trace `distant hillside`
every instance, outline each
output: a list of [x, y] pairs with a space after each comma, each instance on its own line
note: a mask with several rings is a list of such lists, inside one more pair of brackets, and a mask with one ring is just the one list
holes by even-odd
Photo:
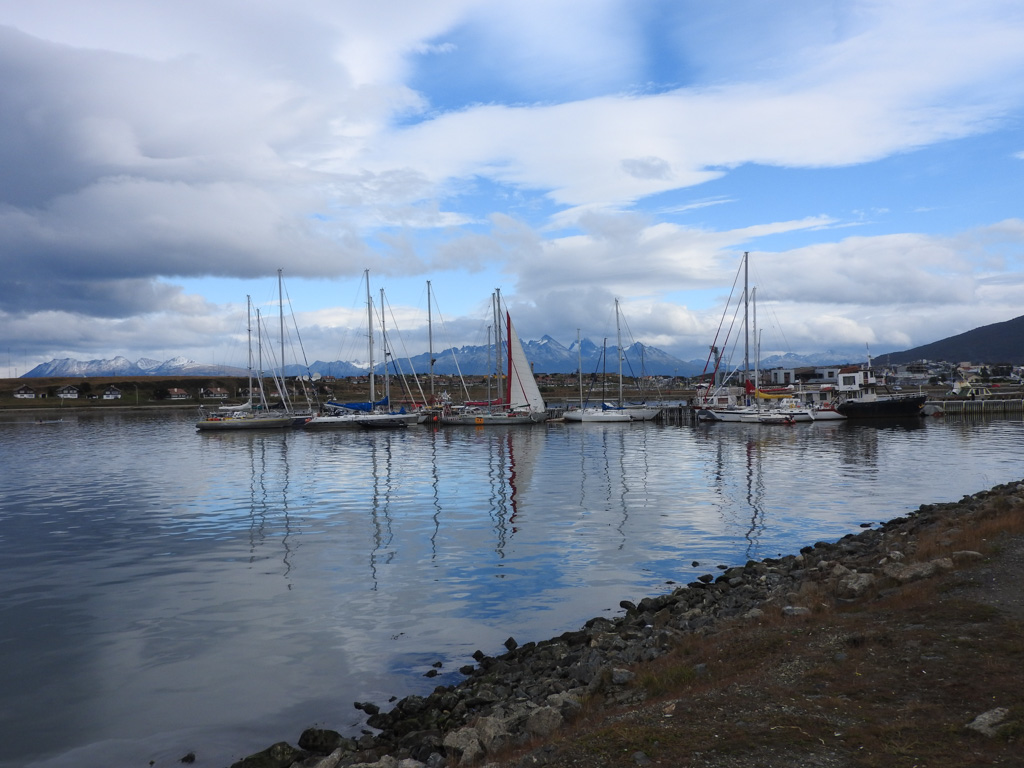
[[983, 326], [967, 332], [909, 350], [882, 355], [878, 358], [892, 364], [911, 362], [922, 359], [951, 362], [969, 362], [990, 364], [1007, 363], [1015, 365], [1024, 364], [1024, 315], [1005, 322]]

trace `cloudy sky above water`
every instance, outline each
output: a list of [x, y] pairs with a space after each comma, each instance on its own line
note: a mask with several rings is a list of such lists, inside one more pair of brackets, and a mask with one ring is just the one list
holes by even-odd
[[376, 3], [335, 0], [90, 0], [0, 0], [0, 323], [8, 376], [53, 358], [187, 357], [206, 363], [245, 364], [246, 295], [267, 315], [276, 313], [279, 268], [307, 359], [365, 358], [365, 269], [377, 304], [384, 288], [387, 324], [402, 335], [398, 355], [427, 351], [427, 280], [433, 288], [434, 347], [486, 343], [490, 293], [499, 287], [523, 338], [615, 337], [614, 299], [620, 299], [630, 337], [685, 359], [704, 358], [720, 322], [744, 251], [750, 251], [763, 355], [780, 352], [876, 353], [904, 349], [1023, 314], [1024, 250], [1024, 6], [1017, 0], [970, 2], [605, 0], [398, 0]]

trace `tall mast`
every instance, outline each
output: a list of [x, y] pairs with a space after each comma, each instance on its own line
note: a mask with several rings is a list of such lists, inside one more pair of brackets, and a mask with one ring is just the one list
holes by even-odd
[[281, 379], [284, 380], [285, 376], [284, 365], [285, 367], [285, 358], [284, 354], [285, 348], [284, 325], [283, 300], [282, 279], [282, 268], [277, 269], [278, 276], [279, 298], [279, 317], [281, 361]]
[[428, 318], [428, 343], [429, 365], [429, 388], [431, 399], [433, 403], [434, 389], [434, 360], [432, 340], [432, 321], [431, 298], [431, 281], [427, 280], [427, 290]]
[[748, 321], [749, 299], [750, 299], [748, 286], [749, 252], [744, 252], [744, 325], [745, 345], [744, 366], [745, 374], [744, 389], [746, 390], [746, 383], [749, 382], [750, 376], [749, 341], [749, 328]]
[[619, 301], [616, 297], [615, 304], [617, 331], [617, 345], [618, 367], [618, 404], [619, 408], [623, 408], [623, 395], [622, 368], [623, 354], [621, 344], [621, 334], [619, 310]]
[[602, 356], [602, 374], [601, 385], [602, 409], [606, 398], [606, 363], [607, 341], [607, 337], [604, 337], [603, 341]]
[[510, 316], [506, 309], [505, 316], [507, 327], [506, 339], [507, 355], [507, 367], [508, 385], [506, 389], [506, 404], [511, 405], [512, 377], [513, 370], [512, 349], [512, 329]]
[[373, 356], [373, 330], [372, 301], [369, 282], [369, 271], [367, 268], [364, 272], [366, 283], [367, 324], [368, 338], [369, 383], [369, 402], [373, 404], [375, 397], [374, 361]]
[[284, 322], [282, 278], [282, 269], [278, 268], [279, 308], [280, 350], [280, 364], [281, 368], [280, 381], [282, 402], [286, 409], [290, 411], [291, 407], [287, 391], [285, 369], [285, 345]]
[[494, 298], [495, 349], [498, 399], [504, 402], [504, 383], [502, 379], [502, 358], [501, 354], [502, 342], [502, 332], [500, 288], [496, 288]]
[[583, 409], [583, 393], [582, 370], [582, 359], [580, 335], [580, 330], [578, 327], [577, 332], [578, 364], [578, 368], [579, 398], [580, 408]]
[[251, 306], [251, 296], [247, 294], [247, 325], [248, 347], [248, 396], [250, 404], [252, 403], [253, 369], [252, 331]]
[[491, 364], [492, 336], [492, 325], [487, 325], [487, 364], [486, 369], [488, 373], [487, 377], [487, 391], [486, 400], [489, 407], [492, 401], [491, 390], [491, 383], [493, 370]]
[[385, 320], [385, 312], [384, 289], [380, 288], [381, 321], [383, 366], [384, 385], [385, 397], [390, 407], [390, 377], [388, 371], [388, 359], [389, 353], [386, 335]]
[[760, 411], [760, 399], [758, 396], [758, 385], [760, 360], [759, 356], [760, 350], [760, 338], [758, 331], [756, 317], [756, 287], [752, 290], [753, 314], [753, 325], [755, 340], [755, 367], [753, 379], [754, 387], [753, 394], [758, 414]]
[[266, 396], [264, 388], [264, 375], [262, 359], [262, 327], [261, 314], [258, 307], [256, 311], [258, 355], [258, 385], [260, 396], [260, 400], [263, 410], [267, 409], [267, 405]]

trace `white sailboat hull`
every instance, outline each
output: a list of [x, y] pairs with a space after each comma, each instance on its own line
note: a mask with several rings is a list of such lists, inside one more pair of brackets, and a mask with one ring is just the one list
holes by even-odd
[[616, 422], [630, 422], [633, 420], [627, 412], [615, 410], [606, 410], [599, 408], [585, 408], [566, 411], [564, 414], [564, 420], [568, 422], [588, 423], [593, 422], [611, 423]]
[[649, 421], [653, 420], [660, 414], [662, 409], [644, 406], [627, 406], [623, 409], [629, 416], [632, 421]]

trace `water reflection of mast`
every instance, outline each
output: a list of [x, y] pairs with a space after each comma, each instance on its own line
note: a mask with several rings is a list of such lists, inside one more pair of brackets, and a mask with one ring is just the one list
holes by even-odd
[[[281, 449], [280, 459], [282, 470], [281, 495], [281, 506], [284, 535], [282, 539], [284, 574], [286, 580], [291, 570], [291, 537], [289, 501], [290, 477], [288, 454], [288, 444], [284, 434], [253, 435], [249, 442], [251, 476], [250, 485], [250, 563], [256, 562], [256, 549], [263, 544], [266, 538], [266, 530], [268, 514], [272, 509], [270, 498], [271, 491], [267, 484], [270, 474], [268, 467], [267, 440], [273, 439], [279, 442]], [[249, 434], [241, 436], [249, 439]]]
[[[630, 517], [629, 498], [631, 491], [631, 482], [627, 447], [632, 437], [627, 437], [627, 430], [633, 434], [627, 425], [612, 423], [594, 423], [585, 430], [572, 430], [572, 437], [579, 437], [578, 452], [580, 456], [579, 478], [580, 482], [579, 504], [582, 514], [589, 515], [595, 510], [589, 508], [588, 496], [596, 497], [595, 509], [608, 514], [621, 513], [616, 528], [620, 536], [619, 550], [625, 546], [626, 528]], [[592, 474], [587, 471], [591, 462], [597, 470]], [[610, 436], [614, 432], [617, 436], [617, 441], [611, 441]], [[611, 469], [617, 464], [617, 478]], [[612, 454], [618, 449], [617, 457]]]
[[[370, 555], [370, 568], [373, 580], [372, 590], [376, 591], [378, 586], [377, 567], [380, 551], [390, 545], [393, 538], [392, 521], [390, 517], [390, 505], [392, 458], [391, 443], [392, 433], [387, 431], [371, 431], [366, 433], [370, 440], [371, 474], [373, 485], [371, 516], [374, 529], [373, 538], [374, 545]], [[384, 469], [382, 476], [378, 460], [378, 445], [382, 439], [385, 444], [383, 461]], [[390, 563], [394, 556], [393, 550], [387, 552], [382, 562]]]
[[[745, 457], [742, 480], [729, 474], [729, 467], [736, 467], [739, 473], [739, 464], [735, 460], [735, 445], [719, 431], [714, 446], [714, 459], [710, 466], [712, 492], [719, 498], [721, 514], [729, 518], [738, 517], [749, 509], [750, 521], [744, 536], [747, 541], [746, 556], [748, 560], [755, 553], [765, 526], [765, 513], [764, 506], [765, 488], [763, 476], [762, 451], [763, 443], [746, 432], [744, 436], [744, 447]], [[752, 425], [755, 430], [758, 425]]]
[[[282, 435], [280, 440], [284, 479], [282, 487], [282, 505], [285, 534], [282, 541], [284, 552], [283, 561], [285, 565], [284, 575], [287, 579], [291, 569], [291, 547], [290, 543], [291, 533], [289, 499], [290, 481], [290, 466], [288, 452], [289, 442], [286, 435]], [[287, 588], [291, 589], [290, 581]]]
[[431, 545], [431, 559], [436, 558], [437, 550], [436, 546], [440, 528], [440, 518], [442, 509], [440, 501], [440, 476], [438, 471], [437, 450], [437, 440], [439, 432], [436, 430], [432, 430], [430, 436], [432, 468], [431, 467], [434, 512], [432, 517], [434, 524], [434, 529], [430, 537]]
[[[619, 502], [622, 509], [622, 515], [617, 529], [620, 535], [620, 541], [618, 549], [623, 549], [626, 538], [626, 526], [629, 516], [628, 500], [629, 488], [627, 477], [625, 439], [624, 429], [619, 428], [615, 430], [618, 434], [620, 485]], [[609, 487], [609, 498], [611, 494], [611, 488]], [[609, 476], [609, 486], [612, 484]]]
[[[251, 472], [250, 487], [250, 527], [249, 532], [250, 556], [249, 563], [254, 563], [256, 558], [255, 551], [265, 538], [265, 532], [268, 491], [266, 485], [266, 453], [264, 441], [257, 436], [249, 442], [250, 468]], [[258, 448], [258, 460], [256, 448]]]
[[[504, 559], [504, 548], [507, 543], [509, 521], [515, 516], [515, 493], [514, 486], [515, 470], [511, 447], [512, 434], [506, 430], [504, 434], [490, 433], [488, 460], [488, 476], [490, 484], [492, 517], [498, 539], [496, 551]], [[509, 477], [506, 482], [506, 455], [509, 456], [508, 467]], [[509, 515], [510, 505], [513, 511]]]
[[749, 560], [756, 551], [759, 540], [764, 528], [764, 487], [760, 447], [753, 439], [748, 439], [746, 447], [746, 500], [751, 512], [751, 525], [745, 535], [747, 542], [746, 556]]
[[[508, 433], [507, 438], [509, 478], [509, 515], [507, 521], [511, 526], [510, 534], [516, 532], [515, 524], [518, 513], [518, 498], [517, 473], [514, 444], [512, 437], [512, 433]], [[531, 436], [529, 433], [524, 433], [524, 437], [529, 440]]]

